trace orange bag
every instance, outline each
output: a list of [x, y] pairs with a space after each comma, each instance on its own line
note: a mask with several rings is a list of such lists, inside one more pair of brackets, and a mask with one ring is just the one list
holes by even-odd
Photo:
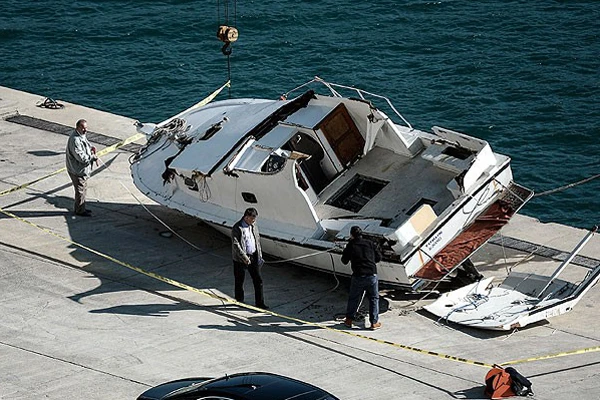
[[515, 392], [511, 389], [512, 383], [512, 379], [510, 374], [500, 366], [495, 366], [486, 374], [485, 381], [486, 385], [485, 394], [492, 399], [500, 399], [515, 396]]

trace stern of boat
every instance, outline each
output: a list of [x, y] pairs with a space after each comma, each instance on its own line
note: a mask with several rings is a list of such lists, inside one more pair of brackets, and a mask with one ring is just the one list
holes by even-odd
[[461, 212], [469, 207], [469, 203], [460, 208], [445, 224], [440, 226], [434, 231], [429, 236], [415, 251], [406, 263], [408, 265], [418, 265], [409, 275], [414, 278], [429, 281], [438, 281], [443, 279], [468, 260], [470, 256], [506, 225], [509, 221], [533, 195], [533, 191], [514, 182], [510, 182], [501, 192], [499, 196], [472, 221], [465, 225], [465, 229], [453, 231], [460, 233], [450, 240], [445, 240], [447, 227], [461, 223], [465, 213]]

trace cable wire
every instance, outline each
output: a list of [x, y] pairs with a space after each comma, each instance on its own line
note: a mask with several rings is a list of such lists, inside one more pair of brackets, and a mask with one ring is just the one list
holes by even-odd
[[576, 182], [572, 183], [553, 189], [542, 192], [536, 194], [535, 193], [533, 197], [539, 197], [551, 194], [562, 191], [591, 181], [595, 179], [600, 178], [600, 174], [595, 175]]

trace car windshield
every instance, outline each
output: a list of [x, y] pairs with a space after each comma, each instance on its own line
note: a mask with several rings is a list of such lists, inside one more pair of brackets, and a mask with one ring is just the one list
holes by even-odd
[[235, 375], [222, 377], [190, 385], [170, 393], [165, 399], [174, 397], [178, 397], [184, 394], [188, 395], [194, 393], [201, 396], [202, 392], [206, 391], [206, 397], [200, 397], [203, 399], [215, 399], [219, 398], [228, 399], [230, 395], [234, 397], [241, 396], [248, 399], [260, 399], [265, 398], [297, 400], [338, 400], [324, 391], [318, 388], [300, 381], [268, 374], [249, 374], [247, 375]]

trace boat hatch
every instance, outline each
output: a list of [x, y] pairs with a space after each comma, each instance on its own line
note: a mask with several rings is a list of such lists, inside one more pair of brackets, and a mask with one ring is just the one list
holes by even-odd
[[316, 128], [317, 136], [322, 135], [326, 142], [331, 147], [340, 163], [343, 168], [347, 167], [362, 155], [365, 141], [355, 124], [343, 103], [340, 103]]
[[389, 182], [373, 178], [360, 175], [356, 175], [326, 202], [327, 204], [353, 212], [359, 212], [367, 203], [370, 200], [378, 194]]

